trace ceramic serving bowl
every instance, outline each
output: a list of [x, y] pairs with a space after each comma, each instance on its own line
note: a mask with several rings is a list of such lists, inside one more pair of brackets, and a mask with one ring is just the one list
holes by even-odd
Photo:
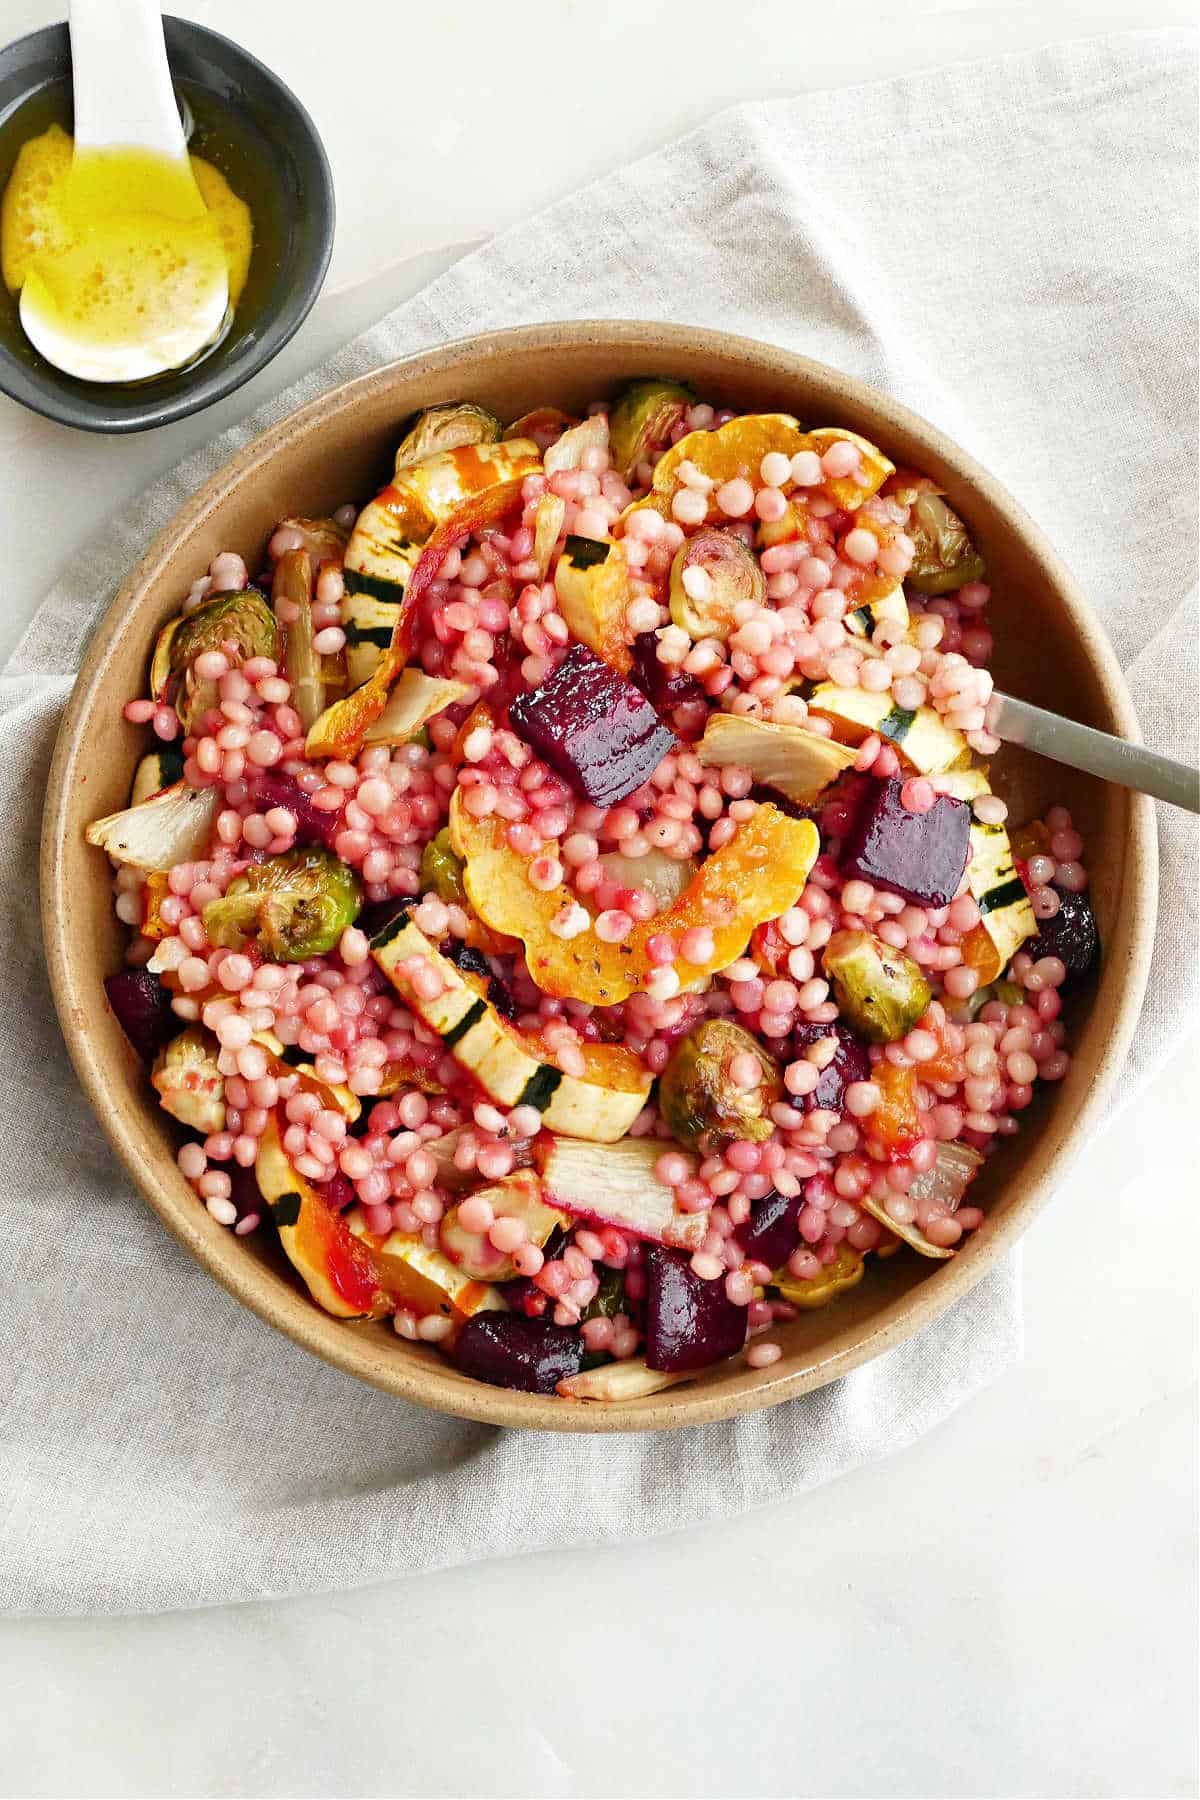
[[387, 1322], [348, 1326], [317, 1310], [265, 1232], [240, 1240], [213, 1221], [175, 1166], [176, 1128], [159, 1106], [104, 999], [101, 978], [121, 966], [124, 931], [113, 916], [110, 866], [82, 836], [88, 820], [125, 805], [144, 734], [122, 721], [122, 703], [141, 692], [155, 634], [217, 551], [232, 548], [257, 567], [275, 522], [287, 513], [320, 514], [371, 494], [387, 475], [400, 421], [433, 401], [470, 397], [508, 419], [544, 402], [575, 410], [636, 374], [677, 374], [709, 399], [743, 410], [788, 410], [810, 424], [842, 424], [878, 442], [893, 459], [933, 475], [968, 522], [990, 568], [997, 685], [1096, 727], [1136, 740], [1138, 723], [1112, 651], [1075, 582], [1025, 512], [967, 454], [911, 412], [833, 369], [767, 345], [719, 333], [653, 324], [574, 322], [491, 333], [399, 362], [338, 387], [272, 428], [209, 480], [133, 568], [93, 641], [65, 715], [50, 778], [41, 865], [43, 928], [54, 995], [71, 1056], [102, 1125], [148, 1203], [200, 1264], [260, 1317], [336, 1366], [403, 1399], [476, 1420], [546, 1429], [600, 1431], [672, 1428], [723, 1418], [782, 1401], [835, 1379], [930, 1324], [1000, 1261], [1061, 1180], [1072, 1155], [1101, 1121], [1137, 1018], [1152, 947], [1157, 877], [1151, 802], [1018, 752], [997, 760], [996, 779], [1019, 821], [1063, 800], [1086, 837], [1092, 896], [1106, 948], [1100, 978], [1068, 1008], [1073, 1060], [1067, 1078], [1022, 1115], [1022, 1132], [990, 1159], [971, 1193], [988, 1210], [986, 1222], [948, 1263], [930, 1263], [908, 1252], [870, 1264], [862, 1283], [831, 1305], [775, 1329], [784, 1357], [765, 1370], [749, 1369], [740, 1357], [715, 1366], [692, 1382], [625, 1404], [574, 1403], [484, 1386], [462, 1375], [434, 1351], [398, 1339]]
[[[0, 389], [24, 405], [69, 426], [107, 434], [144, 430], [193, 413], [235, 391], [274, 358], [304, 321], [320, 292], [333, 247], [335, 211], [332, 176], [321, 140], [310, 115], [278, 76], [247, 51], [220, 34], [188, 20], [167, 16], [163, 21], [166, 52], [177, 92], [192, 110], [201, 135], [191, 143], [217, 158], [255, 213], [255, 246], [246, 287], [221, 344], [186, 368], [146, 383], [104, 385], [81, 381], [61, 372], [34, 350], [20, 327], [16, 299], [0, 287]], [[21, 143], [54, 121], [68, 123], [71, 67], [68, 26], [57, 23], [0, 48], [0, 192], [5, 188]], [[206, 122], [215, 130], [214, 149], [202, 141]]]

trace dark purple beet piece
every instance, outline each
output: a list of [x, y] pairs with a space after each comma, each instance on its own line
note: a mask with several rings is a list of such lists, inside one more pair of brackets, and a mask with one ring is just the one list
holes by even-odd
[[332, 849], [335, 838], [343, 828], [341, 812], [329, 812], [313, 806], [310, 796], [288, 775], [264, 769], [253, 778], [252, 790], [255, 809], [263, 813], [273, 807], [282, 807], [294, 814], [297, 820], [296, 845], [302, 847], [318, 843]]
[[128, 1039], [144, 1062], [151, 1063], [159, 1050], [184, 1026], [171, 1009], [171, 996], [157, 975], [145, 969], [126, 969], [105, 979], [103, 984], [108, 1001]]
[[724, 1276], [708, 1282], [694, 1273], [686, 1254], [653, 1244], [646, 1251], [646, 1362], [650, 1369], [671, 1372], [699, 1369], [726, 1358], [742, 1348], [747, 1332], [748, 1309], [733, 1304], [726, 1295]]
[[696, 678], [677, 667], [670, 668], [657, 658], [657, 633], [645, 632], [635, 638], [632, 651], [633, 658], [632, 679], [660, 713], [668, 712], [680, 705], [698, 703], [707, 707], [705, 692]]
[[418, 904], [418, 896], [394, 896], [385, 900], [367, 903], [361, 910], [355, 922], [358, 928], [370, 939], [374, 938], [396, 919]]
[[800, 1103], [805, 1112], [816, 1110], [842, 1111], [846, 1085], [870, 1079], [871, 1066], [866, 1044], [848, 1027], [839, 1021], [828, 1024], [806, 1024], [796, 1027], [791, 1037], [792, 1057], [800, 1055], [808, 1045], [833, 1035], [838, 1041], [838, 1048], [832, 1061], [821, 1072], [817, 1087], [803, 1097]]
[[312, 1183], [314, 1189], [332, 1209], [339, 1212], [343, 1211], [357, 1199], [356, 1191], [350, 1179], [339, 1170], [326, 1180]]
[[550, 1303], [547, 1294], [528, 1278], [516, 1277], [508, 1281], [497, 1284], [513, 1314], [531, 1318], [543, 1318]]
[[534, 1393], [553, 1393], [558, 1382], [579, 1372], [584, 1352], [583, 1340], [576, 1329], [558, 1327], [545, 1320], [493, 1312], [477, 1313], [464, 1324], [454, 1348], [454, 1358], [464, 1374], [492, 1385]]
[[803, 1195], [783, 1196], [773, 1190], [766, 1196], [752, 1204], [750, 1220], [736, 1230], [736, 1239], [747, 1260], [760, 1262], [774, 1271], [780, 1269], [800, 1243], [799, 1215], [804, 1203]]
[[261, 1220], [264, 1216], [268, 1216], [266, 1204], [263, 1200], [254, 1167], [246, 1168], [231, 1162], [227, 1169], [231, 1182], [230, 1200], [237, 1211], [237, 1224], [252, 1216], [256, 1216]]
[[1044, 957], [1055, 957], [1062, 960], [1067, 970], [1068, 981], [1078, 981], [1091, 972], [1099, 960], [1101, 946], [1098, 929], [1093, 910], [1085, 893], [1078, 893], [1055, 887], [1060, 903], [1058, 912], [1051, 918], [1040, 921], [1038, 935], [1021, 947], [1034, 961]]
[[957, 892], [969, 857], [971, 811], [967, 804], [944, 794], [937, 797], [931, 810], [922, 814], [908, 811], [901, 803], [902, 779], [895, 778], [880, 783], [859, 815], [844, 845], [841, 867], [846, 877], [856, 877], [920, 905], [939, 907], [948, 905]]
[[578, 643], [539, 687], [518, 695], [509, 708], [510, 723], [535, 752], [594, 805], [607, 807], [620, 803], [647, 780], [677, 741], [643, 693], [586, 646]]

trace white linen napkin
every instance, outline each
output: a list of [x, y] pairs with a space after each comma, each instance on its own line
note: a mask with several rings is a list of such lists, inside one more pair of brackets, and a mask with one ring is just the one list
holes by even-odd
[[[912, 1441], [1020, 1354], [1019, 1268], [1011, 1261], [922, 1335], [822, 1392], [724, 1426], [615, 1439], [498, 1432], [407, 1407], [325, 1367], [247, 1314], [189, 1259], [128, 1187], [76, 1086], [48, 1000], [33, 887], [42, 793], [57, 722], [84, 644], [123, 574], [174, 510], [239, 444], [334, 381], [434, 343], [492, 326], [563, 317], [654, 317], [726, 327], [820, 357], [894, 393], [972, 449], [1040, 520], [1107, 620], [1152, 745], [1191, 755], [1197, 714], [1188, 594], [1193, 576], [1194, 41], [1189, 33], [1128, 34], [877, 85], [731, 109], [688, 137], [503, 235], [153, 487], [72, 564], [42, 606], [4, 676], [0, 896], [8, 958], [3, 1125], [4, 1246], [0, 1324], [0, 1606], [11, 1612], [77, 1613], [163, 1609], [346, 1586], [497, 1554], [671, 1530], [792, 1494]], [[1144, 1072], [1169, 1046], [1188, 1008], [1190, 854], [1185, 820], [1163, 808], [1159, 956], [1133, 1063]]]

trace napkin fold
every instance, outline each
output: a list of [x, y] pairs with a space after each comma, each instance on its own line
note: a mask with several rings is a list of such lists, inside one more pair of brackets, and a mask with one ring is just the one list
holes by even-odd
[[[498, 1554], [672, 1530], [788, 1496], [908, 1443], [1010, 1365], [1020, 1350], [1019, 1265], [1010, 1260], [926, 1332], [832, 1386], [766, 1413], [678, 1434], [595, 1438], [502, 1432], [409, 1408], [321, 1364], [239, 1308], [172, 1240], [127, 1185], [76, 1085], [50, 1006], [37, 923], [35, 871], [42, 796], [57, 723], [84, 645], [124, 573], [182, 502], [235, 448], [331, 383], [439, 341], [506, 324], [567, 317], [660, 318], [732, 329], [816, 356], [887, 389], [970, 447], [1040, 520], [1106, 620], [1152, 746], [1194, 754], [1195, 38], [1190, 32], [1130, 33], [864, 87], [733, 108], [682, 140], [503, 234], [153, 487], [72, 564], [42, 605], [4, 675], [0, 891], [9, 994], [0, 1030], [7, 1079], [0, 1133], [5, 1246], [0, 1334], [0, 1609], [61, 1614], [165, 1609], [343, 1587]], [[1132, 1064], [1142, 1074], [1168, 1049], [1190, 1007], [1194, 841], [1182, 816], [1162, 808], [1159, 953]]]

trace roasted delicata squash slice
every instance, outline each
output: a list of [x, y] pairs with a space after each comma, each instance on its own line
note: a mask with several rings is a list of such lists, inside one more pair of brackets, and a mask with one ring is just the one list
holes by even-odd
[[632, 661], [626, 615], [631, 598], [629, 569], [624, 545], [608, 540], [568, 536], [555, 570], [554, 582], [559, 611], [574, 638], [588, 646], [613, 667], [626, 674]]
[[[837, 441], [847, 441], [859, 449], [862, 482], [852, 477], [825, 477], [819, 487], [801, 490], [801, 497], [819, 492], [840, 509], [854, 511], [877, 492], [895, 467], [874, 444], [850, 431], [828, 426], [805, 432], [794, 417], [780, 413], [743, 415], [714, 430], [688, 433], [663, 454], [655, 467], [650, 494], [626, 509], [626, 514], [649, 505], [669, 519], [671, 503], [679, 483], [678, 468], [686, 460], [717, 485], [741, 475], [755, 477], [765, 454], [778, 451], [790, 457], [810, 450], [821, 456]], [[719, 516], [710, 497], [709, 523]]]
[[380, 598], [368, 592], [348, 592], [343, 602], [343, 628], [346, 640], [344, 652], [348, 687], [351, 691], [366, 682], [378, 667], [390, 646], [403, 603], [403, 590], [397, 589], [394, 598]]
[[[968, 888], [980, 908], [982, 922], [965, 936], [962, 947], [964, 961], [978, 973], [981, 987], [995, 982], [1024, 942], [1037, 933], [1038, 925], [1028, 894], [1015, 866], [1012, 848], [1005, 825], [980, 822], [971, 811], [970, 856], [967, 871]], [[938, 785], [939, 789], [969, 803], [991, 792], [983, 770], [971, 769], [943, 776]]]
[[588, 928], [568, 939], [555, 934], [550, 923], [579, 902], [563, 885], [548, 893], [537, 890], [528, 880], [528, 860], [510, 847], [501, 821], [473, 818], [460, 804], [457, 792], [451, 807], [451, 842], [465, 860], [464, 881], [473, 909], [489, 928], [522, 941], [530, 974], [544, 992], [601, 1005], [613, 1005], [644, 985], [652, 967], [645, 945], [655, 933], [681, 934], [694, 925], [711, 929], [715, 954], [704, 967], [681, 961], [675, 967], [683, 988], [726, 966], [742, 953], [755, 927], [787, 910], [798, 899], [820, 847], [817, 829], [810, 821], [791, 819], [770, 804], [759, 805], [726, 845], [708, 857], [683, 894], [668, 910], [637, 926], [621, 944], [604, 943]]
[[946, 724], [933, 708], [921, 707], [911, 711], [897, 706], [889, 693], [880, 694], [859, 688], [843, 688], [831, 683], [821, 683], [809, 699], [810, 712], [829, 721], [837, 739], [855, 746], [873, 732], [892, 744], [904, 763], [922, 774], [935, 774], [970, 764], [970, 749], [963, 734]]
[[716, 713], [710, 716], [696, 753], [702, 763], [713, 767], [736, 766], [747, 768], [758, 782], [776, 789], [795, 804], [809, 807], [854, 762], [855, 750], [802, 727], [771, 722], [740, 714]]
[[160, 749], [149, 752], [140, 759], [136, 769], [130, 796], [130, 808], [135, 807], [182, 779], [184, 763], [183, 751], [177, 744], [164, 745]]
[[206, 1136], [222, 1131], [225, 1124], [224, 1079], [217, 1065], [217, 1042], [199, 1026], [190, 1026], [167, 1044], [156, 1059], [150, 1077], [164, 1109], [186, 1126]]
[[355, 1236], [345, 1218], [293, 1167], [284, 1150], [276, 1120], [271, 1117], [261, 1137], [255, 1170], [260, 1190], [278, 1231], [281, 1246], [315, 1301], [327, 1312], [342, 1319], [378, 1318], [392, 1311], [394, 1304], [382, 1280], [380, 1268], [368, 1245]]
[[[508, 1108], [523, 1104], [538, 1109], [547, 1128], [608, 1144], [623, 1138], [645, 1105], [653, 1081], [638, 1057], [620, 1045], [589, 1044], [582, 1047], [587, 1067], [583, 1076], [565, 1074], [542, 1044], [512, 1027], [472, 982], [403, 913], [372, 941], [372, 957], [415, 1014], [440, 1037], [446, 1050], [471, 1073], [491, 1099]], [[427, 963], [442, 978], [442, 991], [435, 999], [417, 995], [406, 966], [415, 960]]]
[[430, 534], [467, 502], [489, 488], [522, 479], [541, 470], [541, 454], [531, 440], [516, 439], [505, 442], [475, 442], [429, 455], [398, 470], [393, 480], [360, 512], [346, 549], [344, 571], [348, 593], [395, 601], [402, 595]]
[[[568, 1215], [547, 1203], [539, 1176], [531, 1169], [522, 1169], [474, 1192], [472, 1198], [483, 1197], [491, 1205], [495, 1216], [517, 1219], [526, 1227], [527, 1241], [539, 1247], [544, 1246], [556, 1229], [564, 1229], [571, 1223]], [[439, 1232], [442, 1248], [463, 1274], [475, 1280], [501, 1282], [513, 1278], [517, 1272], [509, 1255], [495, 1248], [488, 1237], [466, 1231], [458, 1219], [459, 1208], [457, 1204], [444, 1215]]]
[[480, 1311], [507, 1311], [506, 1302], [495, 1286], [469, 1277], [439, 1250], [426, 1245], [421, 1237], [395, 1231], [383, 1238], [369, 1232], [363, 1211], [355, 1206], [346, 1214], [345, 1223], [353, 1241], [367, 1250], [387, 1292], [393, 1309], [411, 1311], [419, 1316], [440, 1315], [458, 1324]]
[[859, 601], [843, 620], [847, 632], [863, 641], [863, 648], [873, 645], [878, 632], [891, 643], [901, 642], [909, 628], [909, 613], [901, 582], [879, 578], [863, 584], [862, 592], [854, 597]]
[[785, 1271], [772, 1282], [783, 1299], [800, 1308], [810, 1310], [824, 1306], [862, 1280], [865, 1267], [865, 1257], [844, 1241], [837, 1246], [835, 1258], [831, 1263], [822, 1266], [818, 1274], [809, 1280], [802, 1280]]
[[195, 789], [183, 781], [178, 781], [127, 809], [101, 818], [86, 826], [86, 841], [105, 850], [112, 861], [148, 870], [167, 872], [177, 863], [197, 860], [206, 855], [222, 800], [220, 788]]

